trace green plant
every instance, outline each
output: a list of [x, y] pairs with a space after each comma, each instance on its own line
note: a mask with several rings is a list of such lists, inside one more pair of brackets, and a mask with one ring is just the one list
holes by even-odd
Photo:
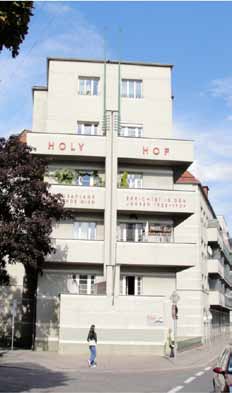
[[70, 169], [63, 169], [55, 172], [55, 176], [56, 180], [60, 183], [67, 184], [72, 184], [73, 180], [75, 179], [75, 175], [73, 171]]
[[121, 186], [123, 188], [127, 188], [128, 186], [128, 172], [126, 171], [124, 171], [121, 177], [120, 187]]
[[99, 187], [104, 187], [105, 185], [105, 179], [101, 177], [103, 176], [98, 175], [98, 181], [99, 179], [98, 184]]

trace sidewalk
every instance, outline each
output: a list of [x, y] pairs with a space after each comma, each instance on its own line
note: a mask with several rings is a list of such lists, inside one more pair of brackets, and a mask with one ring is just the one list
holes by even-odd
[[[130, 371], [159, 371], [183, 369], [203, 367], [214, 361], [222, 350], [224, 346], [230, 342], [230, 336], [217, 337], [211, 344], [203, 345], [193, 349], [177, 354], [177, 358], [172, 358], [148, 355], [134, 355], [128, 356], [124, 354], [120, 356], [115, 354], [112, 358], [106, 355], [101, 356], [99, 347], [98, 354], [98, 365], [97, 370], [107, 372], [117, 372], [122, 373]], [[0, 350], [0, 367], [34, 368], [43, 367], [53, 371], [72, 372], [88, 370], [87, 357], [70, 354], [63, 354], [48, 352], [35, 352], [28, 350], [18, 350], [12, 351]]]

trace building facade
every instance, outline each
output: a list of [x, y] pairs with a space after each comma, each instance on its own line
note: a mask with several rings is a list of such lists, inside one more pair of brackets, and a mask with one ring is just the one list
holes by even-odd
[[194, 190], [196, 197], [196, 212], [178, 227], [178, 231], [176, 231], [176, 239], [183, 239], [186, 241], [195, 241], [197, 248], [196, 262], [195, 266], [186, 271], [178, 272], [177, 279], [177, 290], [180, 296], [179, 308], [180, 310], [180, 317], [178, 323], [178, 331], [180, 335], [201, 336], [204, 342], [211, 340], [218, 335], [228, 333], [230, 328], [230, 312], [232, 309], [232, 295], [231, 290], [232, 286], [231, 275], [232, 257], [229, 239], [229, 233], [224, 218], [216, 216], [208, 197], [208, 187], [203, 185], [187, 171], [177, 182], [176, 187], [185, 187], [190, 190]]
[[[113, 346], [121, 349], [140, 350], [162, 353], [170, 328], [181, 342], [186, 338], [201, 341], [221, 332], [229, 322], [230, 301], [226, 294], [230, 295], [230, 278], [229, 273], [231, 261], [230, 245], [226, 238], [225, 227], [218, 221], [201, 184], [186, 171], [194, 160], [193, 141], [174, 139], [172, 133], [172, 114], [171, 65], [50, 58], [47, 64], [47, 87], [33, 87], [33, 124], [31, 132], [26, 132], [26, 142], [35, 148], [35, 154], [51, 157], [45, 180], [51, 184], [51, 192], [63, 194], [66, 208], [72, 210], [73, 219], [55, 223], [52, 235], [56, 253], [48, 256], [43, 274], [38, 280], [36, 323], [36, 347], [50, 350], [69, 351], [79, 351], [86, 342], [88, 328], [92, 323], [96, 325], [102, 350]], [[173, 312], [173, 296], [177, 293], [178, 321]]]

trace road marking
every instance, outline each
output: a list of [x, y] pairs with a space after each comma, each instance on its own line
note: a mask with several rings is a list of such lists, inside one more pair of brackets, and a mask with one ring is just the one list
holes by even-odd
[[202, 376], [204, 373], [204, 371], [201, 371], [195, 374], [197, 376]]
[[206, 366], [205, 371], [209, 371], [211, 368], [212, 367], [207, 367]]
[[187, 384], [191, 382], [197, 378], [195, 377], [191, 377], [184, 381], [185, 384]]
[[184, 388], [182, 387], [184, 386], [179, 385], [181, 386], [178, 386], [167, 392], [168, 393], [175, 393]]

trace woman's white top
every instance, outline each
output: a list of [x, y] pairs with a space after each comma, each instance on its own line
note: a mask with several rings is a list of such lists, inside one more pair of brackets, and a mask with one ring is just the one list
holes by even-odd
[[96, 346], [96, 341], [94, 339], [90, 339], [92, 340], [89, 340], [88, 344], [89, 342], [89, 346]]

